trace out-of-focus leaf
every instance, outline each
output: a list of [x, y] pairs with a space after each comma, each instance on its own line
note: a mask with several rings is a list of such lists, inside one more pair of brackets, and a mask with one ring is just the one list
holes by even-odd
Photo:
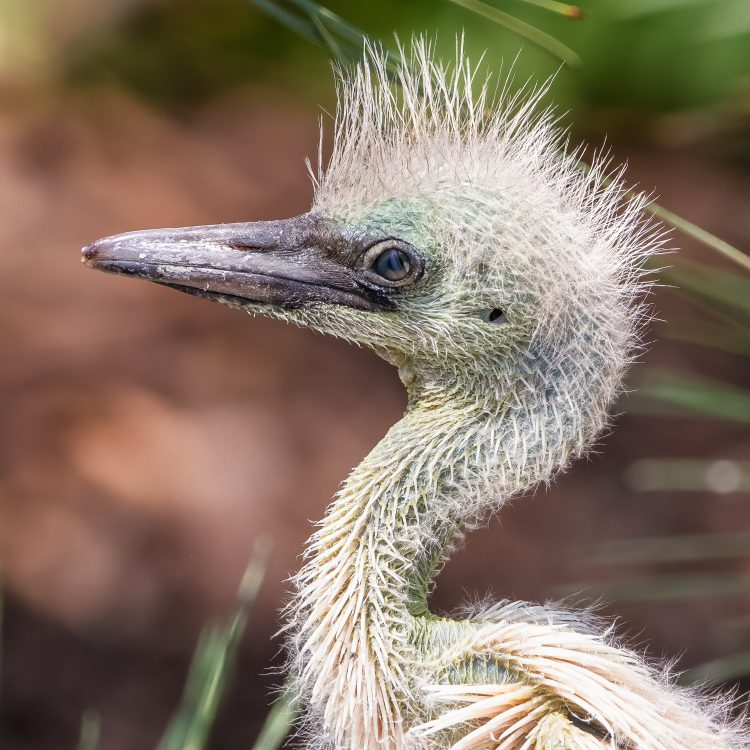
[[290, 30], [302, 37], [316, 44], [320, 43], [315, 27], [310, 21], [291, 13], [272, 0], [248, 0], [254, 5], [265, 12]]
[[289, 732], [298, 714], [298, 708], [294, 702], [282, 697], [272, 707], [257, 739], [251, 750], [276, 750], [281, 746]]
[[0, 700], [2, 697], [2, 679], [1, 681], [3, 670], [3, 634], [4, 612], [4, 590], [2, 576], [0, 576]]
[[324, 8], [313, 2], [297, 2], [290, 0], [294, 5], [301, 9], [307, 17], [300, 16], [290, 12], [279, 3], [272, 0], [248, 0], [257, 7], [267, 13], [280, 23], [298, 35], [326, 49], [335, 58], [341, 60], [347, 59], [333, 37], [322, 22], [320, 12]]
[[613, 565], [651, 563], [689, 562], [700, 560], [742, 558], [750, 557], [750, 532], [721, 533], [637, 538], [613, 540], [593, 546], [590, 553], [586, 556], [586, 562], [595, 565]]
[[750, 577], [726, 574], [716, 575], [705, 574], [685, 575], [652, 575], [634, 576], [606, 582], [582, 581], [555, 587], [555, 594], [565, 596], [584, 596], [596, 599], [624, 601], [686, 601], [700, 599], [707, 600], [746, 597], [750, 596]]
[[695, 323], [686, 324], [676, 321], [658, 328], [658, 338], [665, 338], [697, 345], [740, 356], [750, 357], [750, 336], [747, 331], [734, 327]]
[[[257, 6], [300, 35], [326, 48], [332, 56], [341, 59], [359, 54], [363, 41], [367, 38], [365, 33], [345, 21], [329, 9], [313, 0], [286, 0], [307, 14], [310, 24], [306, 22], [283, 8], [280, 3], [269, 0], [249, 0]], [[480, 0], [447, 0], [494, 22], [525, 38], [549, 52], [569, 66], [579, 66], [581, 62], [577, 54], [571, 49], [550, 35], [531, 25]], [[575, 6], [550, 0], [534, 0], [536, 2], [565, 15], [576, 18], [582, 17], [580, 10]], [[344, 55], [332, 34], [329, 25], [334, 27], [347, 41], [355, 44], [357, 48]]]
[[310, 17], [317, 16], [325, 23], [330, 25], [344, 39], [356, 46], [356, 54], [359, 55], [364, 41], [369, 40], [364, 31], [346, 21], [340, 16], [332, 11], [328, 8], [312, 0], [288, 0], [309, 14]]
[[734, 0], [734, 2], [729, 1], [716, 8], [701, 34], [701, 39], [716, 41], [728, 40], [734, 37], [743, 37], [750, 34], [750, 5], [744, 0]]
[[82, 717], [79, 741], [77, 746], [77, 750], [96, 750], [99, 744], [101, 725], [101, 718], [99, 713], [95, 710], [89, 709], [84, 712]]
[[628, 2], [619, 4], [614, 12], [616, 13], [616, 17], [623, 20], [631, 18], [636, 18], [653, 14], [668, 12], [695, 6], [715, 4], [715, 0], [628, 0]]
[[244, 631], [249, 609], [254, 601], [263, 579], [267, 554], [265, 545], [256, 545], [256, 552], [244, 575], [240, 588], [238, 605], [228, 625], [212, 625], [206, 628], [201, 635], [194, 654], [180, 705], [159, 745], [157, 750], [202, 750], [205, 746], [209, 732], [214, 722], [241, 636]]
[[664, 413], [692, 415], [699, 415], [738, 422], [746, 424], [750, 423], [750, 393], [720, 382], [661, 370], [650, 369], [643, 373], [638, 382], [638, 390], [628, 403], [628, 411], [639, 413]]
[[703, 24], [695, 29], [695, 41], [720, 40], [750, 34], [750, 5], [744, 0], [630, 0], [619, 4], [612, 14], [620, 21], [639, 20], [658, 14], [676, 14], [694, 8], [700, 8], [706, 11]]
[[[349, 61], [360, 55], [365, 41], [367, 38], [365, 34], [349, 24], [329, 9], [313, 0], [288, 0], [307, 14], [318, 35], [319, 42], [329, 53], [331, 57], [341, 61]], [[342, 36], [342, 40], [337, 40], [332, 30], [327, 27], [329, 23], [334, 30]]]
[[736, 273], [681, 259], [678, 265], [660, 271], [661, 278], [676, 286], [676, 291], [696, 296], [710, 305], [707, 309], [720, 312], [723, 319], [738, 327], [750, 328], [750, 276]]
[[638, 492], [673, 491], [728, 493], [741, 492], [750, 492], [750, 462], [741, 462], [724, 459], [709, 460], [695, 459], [652, 458], [635, 460], [626, 469], [624, 477], [629, 487]]
[[579, 20], [585, 19], [585, 14], [579, 6], [554, 0], [522, 0], [523, 2], [540, 7], [551, 12], [559, 14], [568, 18]]
[[750, 650], [744, 650], [707, 662], [684, 673], [680, 676], [680, 681], [685, 684], [697, 683], [702, 684], [719, 684], [733, 681], [750, 675]]
[[[750, 256], [713, 234], [660, 205], [655, 201], [650, 201], [645, 207], [645, 211], [720, 254], [729, 260], [750, 272]], [[591, 168], [589, 163], [582, 159], [578, 159], [577, 165], [583, 172], [589, 172]], [[660, 276], [668, 281], [673, 268], [659, 268]], [[603, 184], [607, 185], [611, 183], [610, 177], [603, 177]], [[740, 277], [746, 284], [750, 283], [747, 277]], [[684, 268], [686, 261], [681, 260], [681, 264]], [[694, 267], [699, 264], [692, 263]], [[633, 192], [628, 195], [634, 196]]]
[[[362, 30], [349, 23], [328, 8], [312, 0], [287, 0], [287, 4], [293, 4], [303, 15], [299, 16], [286, 10], [281, 3], [270, 0], [249, 0], [292, 31], [326, 50], [331, 57], [341, 62], [353, 62], [361, 56], [365, 42], [373, 42]], [[389, 53], [386, 60], [386, 69], [392, 76], [395, 72], [394, 53], [387, 45], [380, 44], [382, 48]]]
[[552, 36], [533, 26], [480, 0], [448, 0], [451, 2], [490, 20], [527, 39], [556, 57], [570, 67], [580, 67], [581, 59], [574, 51]]

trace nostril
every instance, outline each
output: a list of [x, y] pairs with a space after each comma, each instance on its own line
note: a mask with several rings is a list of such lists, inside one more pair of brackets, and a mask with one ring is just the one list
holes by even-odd
[[81, 261], [85, 263], [85, 262], [89, 261], [94, 260], [98, 257], [99, 253], [98, 242], [94, 242], [82, 248], [81, 253]]

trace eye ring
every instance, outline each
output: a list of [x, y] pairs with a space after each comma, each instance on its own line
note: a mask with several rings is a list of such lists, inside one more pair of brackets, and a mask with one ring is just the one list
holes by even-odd
[[388, 239], [379, 242], [370, 247], [363, 255], [362, 260], [365, 276], [372, 282], [383, 287], [395, 288], [407, 286], [415, 282], [422, 274], [424, 267], [424, 262], [411, 245], [400, 240], [394, 239]]

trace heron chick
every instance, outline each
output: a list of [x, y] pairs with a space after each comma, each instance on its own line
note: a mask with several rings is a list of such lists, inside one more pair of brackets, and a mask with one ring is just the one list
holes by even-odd
[[406, 414], [348, 477], [309, 542], [286, 614], [293, 691], [307, 711], [302, 727], [310, 747], [332, 750], [403, 750], [408, 747], [466, 750], [739, 750], [748, 746], [746, 730], [731, 714], [731, 701], [687, 691], [584, 616], [554, 607], [505, 602], [450, 619], [430, 612], [427, 599], [432, 579], [463, 534], [514, 495], [549, 480], [589, 447], [606, 424], [646, 318], [644, 260], [661, 248], [660, 230], [642, 219], [646, 198], [628, 196], [619, 173], [607, 177], [601, 160], [584, 173], [549, 112], [538, 112], [538, 95], [517, 97], [479, 81], [460, 44], [452, 64], [442, 65], [427, 42], [417, 39], [394, 60], [369, 47], [358, 65], [338, 71], [339, 105], [330, 160], [313, 175], [315, 194], [311, 211], [293, 219], [133, 232], [98, 240], [83, 250], [85, 262], [94, 268], [149, 280], [256, 314], [271, 316], [370, 347], [397, 368], [410, 398]]

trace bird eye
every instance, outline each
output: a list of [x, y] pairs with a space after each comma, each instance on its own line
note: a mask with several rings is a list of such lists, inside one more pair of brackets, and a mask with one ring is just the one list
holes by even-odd
[[393, 247], [383, 251], [375, 260], [372, 266], [372, 270], [377, 274], [390, 281], [401, 281], [409, 274], [410, 268], [410, 260], [406, 253], [398, 248]]
[[482, 319], [491, 324], [500, 324], [508, 322], [504, 310], [497, 308], [494, 308], [482, 311], [481, 315]]
[[376, 283], [382, 286], [397, 287], [404, 286], [416, 280], [423, 269], [421, 260], [411, 247], [401, 241], [393, 240], [387, 240], [371, 247], [364, 255], [364, 265], [367, 276]]

